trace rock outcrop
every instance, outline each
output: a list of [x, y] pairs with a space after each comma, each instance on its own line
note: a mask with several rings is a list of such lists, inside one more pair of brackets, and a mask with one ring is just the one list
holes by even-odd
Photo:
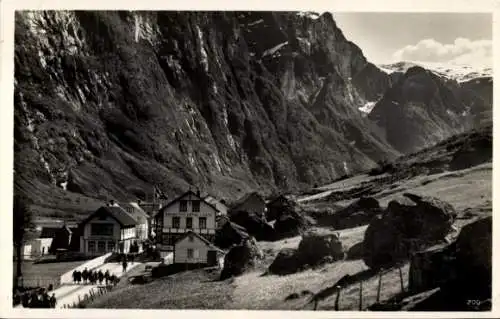
[[274, 228], [266, 222], [264, 218], [254, 213], [250, 213], [245, 211], [236, 211], [232, 212], [230, 218], [232, 222], [237, 224], [245, 228], [250, 235], [254, 237], [258, 240], [272, 240], [276, 237]]
[[456, 254], [458, 285], [470, 299], [486, 299], [491, 298], [492, 280], [492, 250], [493, 246], [492, 227], [492, 216], [474, 222], [463, 227], [456, 241]]
[[412, 310], [435, 311], [440, 311], [444, 310], [453, 311], [487, 310], [491, 309], [492, 286], [492, 216], [475, 221], [463, 227], [457, 239], [452, 244], [441, 245], [416, 253], [411, 259], [409, 278], [409, 291], [413, 294], [417, 294], [439, 288], [439, 294], [430, 296], [418, 304], [412, 305]]
[[344, 250], [338, 234], [327, 231], [322, 231], [314, 229], [306, 232], [299, 244], [297, 252], [302, 260], [307, 261], [311, 266], [320, 263], [326, 257], [331, 257], [332, 261], [342, 260], [344, 257]]
[[252, 238], [245, 240], [242, 244], [232, 247], [226, 255], [224, 259], [224, 266], [219, 279], [224, 280], [231, 277], [240, 275], [254, 266], [257, 259], [262, 258], [262, 253], [258, 247], [256, 242], [253, 236]]
[[299, 235], [310, 226], [310, 222], [307, 220], [302, 212], [294, 211], [289, 211], [284, 213], [276, 220], [274, 224], [275, 238], [277, 239], [296, 236]]
[[273, 274], [286, 275], [308, 268], [336, 261], [341, 260], [345, 257], [343, 246], [337, 233], [324, 230], [314, 229], [305, 233], [297, 249], [288, 248], [280, 250], [273, 262], [269, 267], [269, 272]]
[[223, 225], [216, 230], [215, 237], [214, 241], [215, 245], [223, 249], [229, 248], [235, 245], [239, 245], [249, 238], [250, 236], [245, 228], [238, 225], [227, 220]]
[[365, 263], [372, 268], [378, 268], [409, 257], [411, 253], [439, 242], [443, 241], [449, 232], [456, 216], [456, 212], [451, 205], [435, 198], [422, 196], [406, 193], [403, 198], [391, 201], [384, 212], [373, 219], [365, 233], [363, 248]]
[[268, 269], [271, 274], [285, 275], [294, 273], [298, 271], [302, 265], [302, 264], [297, 255], [297, 250], [292, 248], [285, 248], [279, 251], [279, 252], [271, 264]]
[[351, 228], [363, 225], [369, 224], [374, 216], [381, 213], [382, 210], [377, 200], [372, 197], [362, 197], [357, 200], [348, 206], [333, 213], [320, 215], [316, 218], [318, 225], [330, 227], [337, 229], [342, 229]]

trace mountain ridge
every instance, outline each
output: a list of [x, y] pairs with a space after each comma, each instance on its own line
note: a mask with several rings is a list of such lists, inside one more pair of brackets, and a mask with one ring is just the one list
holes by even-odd
[[[135, 12], [48, 11], [16, 13], [15, 82], [15, 189], [33, 196], [40, 213], [78, 211], [78, 205], [44, 200], [50, 194], [70, 194], [73, 201], [83, 201], [93, 205], [108, 198], [127, 199], [145, 196], [156, 183], [172, 196], [194, 185], [223, 198], [237, 197], [251, 190], [259, 190], [266, 194], [295, 190], [315, 184], [326, 183], [341, 176], [369, 169], [382, 160], [393, 159], [401, 155], [401, 147], [387, 138], [387, 127], [369, 117], [374, 112], [382, 119], [393, 112], [378, 101], [368, 117], [358, 108], [375, 100], [382, 100], [399, 81], [384, 72], [365, 58], [360, 48], [346, 39], [329, 12], [319, 15], [283, 12]], [[449, 124], [442, 136], [465, 129], [460, 120], [456, 127]], [[437, 126], [450, 120], [449, 116], [431, 113]], [[416, 142], [403, 152], [426, 146]], [[417, 132], [422, 140], [429, 128]]]

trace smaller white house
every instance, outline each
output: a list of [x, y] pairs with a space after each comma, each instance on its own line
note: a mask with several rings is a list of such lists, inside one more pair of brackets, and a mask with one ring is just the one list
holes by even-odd
[[220, 249], [203, 237], [196, 233], [189, 230], [184, 236], [175, 243], [174, 248], [174, 263], [181, 264], [195, 264], [211, 266], [222, 266], [224, 255], [224, 251]]

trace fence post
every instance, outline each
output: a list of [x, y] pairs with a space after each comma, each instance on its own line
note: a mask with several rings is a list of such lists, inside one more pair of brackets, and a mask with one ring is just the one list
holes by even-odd
[[360, 285], [359, 300], [359, 311], [362, 311], [363, 307], [363, 281], [360, 281]]
[[399, 273], [400, 277], [401, 289], [402, 292], [405, 292], [404, 283], [402, 271], [402, 269], [403, 268], [399, 267]]
[[377, 304], [380, 300], [381, 287], [382, 281], [382, 275], [383, 275], [381, 271], [379, 274], [379, 278], [377, 292], [377, 300], [376, 298]]
[[318, 299], [314, 299], [314, 310], [317, 310], [318, 303]]
[[338, 311], [339, 309], [339, 305], [341, 290], [342, 287], [341, 286], [337, 286], [337, 290], [338, 289], [336, 298], [335, 303], [335, 310]]

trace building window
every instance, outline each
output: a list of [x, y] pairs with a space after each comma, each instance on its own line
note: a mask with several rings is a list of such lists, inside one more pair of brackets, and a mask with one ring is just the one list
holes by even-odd
[[95, 224], [91, 224], [91, 235], [94, 236], [113, 236], [113, 224], [111, 223], [93, 223]]
[[199, 220], [199, 228], [202, 229], [206, 229], [207, 227], [207, 223], [206, 225], [207, 219], [206, 217], [200, 217]]
[[176, 229], [180, 228], [180, 217], [176, 216], [172, 217], [172, 228], [178, 228]]
[[194, 255], [194, 253], [193, 249], [187, 249], [187, 257], [188, 259], [192, 259]]
[[91, 253], [95, 253], [96, 250], [95, 241], [89, 241], [88, 244], [88, 252]]
[[106, 242], [104, 241], [98, 241], [98, 252], [101, 253], [106, 252]]
[[187, 217], [186, 220], [186, 227], [187, 229], [191, 229], [192, 227], [192, 217]]
[[199, 212], [200, 210], [200, 201], [198, 200], [194, 200], [196, 201], [192, 201], [192, 212]]
[[112, 252], [113, 250], [114, 252], [115, 247], [115, 243], [112, 241], [108, 241], [108, 251]]
[[180, 212], [187, 212], [187, 202], [186, 200], [182, 200], [179, 202], [180, 208], [179, 207]]

